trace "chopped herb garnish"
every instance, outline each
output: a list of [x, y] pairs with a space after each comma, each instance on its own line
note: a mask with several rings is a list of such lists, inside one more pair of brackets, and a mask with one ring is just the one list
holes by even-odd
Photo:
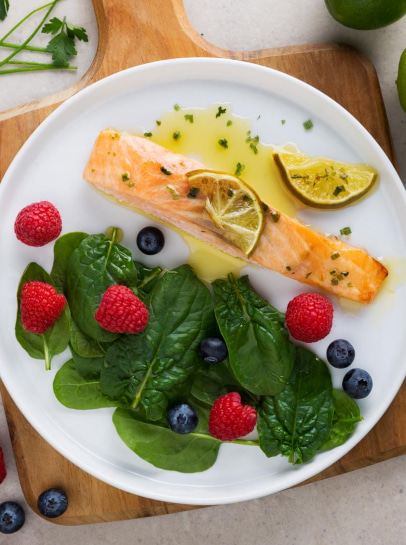
[[162, 122], [160, 120], [156, 120], [156, 125], [159, 126], [160, 126]]
[[249, 143], [250, 148], [253, 150], [255, 154], [258, 154], [258, 150], [257, 145], [259, 142], [259, 136], [257, 135], [254, 137], [251, 136], [251, 131], [248, 131], [248, 135], [246, 141], [248, 143]]
[[343, 277], [347, 277], [349, 274], [349, 272], [347, 271], [343, 271], [340, 273]]
[[163, 166], [162, 166], [160, 170], [162, 170], [160, 171], [164, 173], [164, 174], [169, 176], [172, 175], [172, 172], [167, 169]]
[[227, 127], [232, 125], [233, 123], [233, 121], [232, 120], [228, 120], [226, 124]]
[[123, 182], [126, 181], [128, 181], [130, 178], [130, 176], [128, 172], [124, 173], [121, 176]]
[[134, 187], [134, 183], [129, 183], [126, 185], [130, 188]]
[[337, 285], [339, 284], [339, 280], [335, 277], [334, 276], [331, 280], [331, 284], [333, 285]]
[[179, 111], [181, 108], [179, 104], [175, 104], [174, 106], [174, 110], [177, 111]]
[[280, 217], [280, 213], [274, 210], [271, 210], [270, 215], [272, 219], [275, 223], [279, 221]]
[[179, 131], [175, 131], [172, 136], [172, 137], [174, 140], [178, 140], [181, 136], [181, 132]]
[[286, 120], [284, 119], [283, 120], [282, 118], [281, 123], [283, 126], [286, 122]]
[[343, 186], [336, 186], [336, 188], [334, 190], [333, 194], [334, 196], [338, 196], [340, 193], [345, 191], [345, 187]]
[[245, 165], [238, 162], [236, 166], [235, 173], [234, 171], [235, 176], [240, 176], [245, 167]]
[[313, 272], [308, 272], [305, 277], [306, 279], [310, 277], [312, 273]]
[[331, 254], [331, 259], [334, 260], [338, 259], [340, 256], [339, 252], [333, 252], [335, 253]]
[[291, 267], [288, 265], [285, 267], [287, 271], [291, 271]]
[[222, 115], [226, 113], [226, 108], [222, 108], [220, 105], [216, 114], [216, 118], [218, 118]]
[[227, 196], [231, 198], [234, 194], [234, 192], [232, 188], [229, 188], [227, 192]]
[[218, 140], [219, 145], [225, 148], [226, 149], [228, 149], [228, 143], [227, 139], [223, 138], [222, 138]]
[[180, 195], [179, 193], [174, 186], [170, 185], [167, 185], [166, 187], [170, 192], [172, 195], [174, 200], [175, 200], [179, 199]]
[[303, 121], [303, 126], [306, 131], [311, 130], [313, 127], [314, 126], [312, 121], [309, 119], [304, 122]]
[[350, 227], [345, 227], [341, 229], [340, 230], [340, 234], [343, 235], [350, 235], [352, 232]]
[[144, 137], [152, 137], [152, 132], [145, 132], [144, 135]]
[[194, 117], [193, 114], [185, 114], [184, 116], [185, 120], [190, 122], [191, 123], [195, 122], [194, 121]]
[[330, 271], [330, 275], [336, 275], [337, 273], [337, 269], [334, 269]]
[[261, 201], [261, 206], [263, 211], [266, 212], [269, 210], [269, 206], [265, 203]]
[[189, 198], [196, 198], [200, 190], [200, 189], [196, 187], [192, 187], [189, 192], [187, 196]]

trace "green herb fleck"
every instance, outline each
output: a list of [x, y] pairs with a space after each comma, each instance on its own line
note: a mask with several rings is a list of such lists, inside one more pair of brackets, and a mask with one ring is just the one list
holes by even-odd
[[167, 169], [163, 166], [161, 166], [161, 172], [168, 176], [172, 175], [172, 172]]
[[291, 267], [288, 265], [285, 267], [287, 271], [291, 271]]
[[200, 190], [200, 189], [196, 187], [192, 187], [189, 192], [187, 196], [189, 198], [196, 198]]
[[339, 252], [333, 252], [335, 253], [331, 254], [331, 259], [334, 260], [338, 259], [340, 256]]
[[306, 279], [310, 277], [312, 273], [313, 272], [308, 272], [305, 277]]
[[234, 174], [236, 175], [234, 176], [240, 176], [242, 172], [245, 168], [245, 165], [239, 162], [238, 162], [236, 166]]
[[218, 118], [222, 115], [226, 113], [226, 108], [222, 108], [220, 105], [216, 114], [216, 118]]
[[334, 190], [333, 194], [334, 196], [338, 196], [340, 193], [345, 191], [345, 187], [343, 186], [336, 186], [336, 188]]
[[156, 120], [156, 125], [159, 126], [160, 126], [162, 122], [160, 120]]
[[179, 131], [175, 131], [172, 136], [172, 137], [174, 140], [178, 140], [181, 136], [181, 132]]
[[175, 200], [179, 199], [180, 195], [179, 193], [174, 186], [170, 185], [165, 186], [172, 195], [174, 201]]
[[280, 217], [280, 213], [274, 210], [271, 210], [270, 215], [273, 221], [276, 223], [279, 221]]
[[152, 132], [145, 132], [144, 135], [144, 137], [152, 137]]
[[179, 104], [175, 104], [174, 106], [174, 110], [177, 111], [179, 111], [181, 108]]
[[121, 176], [123, 182], [128, 181], [130, 179], [130, 175], [127, 171], [125, 174], [124, 172]]
[[352, 232], [350, 227], [345, 227], [340, 229], [340, 234], [343, 235], [347, 235], [347, 236], [351, 234]]
[[261, 206], [263, 211], [266, 212], [269, 210], [269, 206], [265, 203], [261, 201]]
[[228, 120], [226, 124], [227, 127], [231, 126], [233, 123], [233, 121], [232, 120]]
[[193, 114], [185, 114], [184, 116], [185, 120], [190, 122], [191, 123], [195, 122], [194, 121], [194, 117]]
[[286, 120], [284, 119], [283, 120], [282, 118], [281, 123], [283, 126], [286, 122]]
[[335, 277], [334, 276], [331, 280], [331, 284], [333, 285], [337, 285], [339, 284], [339, 280]]
[[303, 121], [303, 126], [306, 131], [311, 130], [313, 127], [314, 126], [312, 121], [309, 119], [304, 122]]
[[218, 140], [219, 145], [225, 148], [226, 149], [228, 149], [228, 143], [227, 139], [223, 138], [222, 138]]
[[134, 183], [129, 183], [126, 185], [130, 188], [134, 187]]

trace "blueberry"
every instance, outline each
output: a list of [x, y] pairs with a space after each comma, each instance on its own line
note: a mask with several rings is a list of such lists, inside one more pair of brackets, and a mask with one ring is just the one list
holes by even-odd
[[360, 399], [364, 398], [369, 395], [373, 387], [373, 383], [371, 375], [366, 371], [359, 368], [355, 368], [348, 371], [345, 375], [342, 383], [343, 389], [351, 398], [356, 399]]
[[216, 337], [207, 337], [201, 341], [198, 347], [198, 355], [202, 358], [208, 363], [217, 363], [222, 361], [226, 359], [228, 354], [227, 348], [225, 343], [223, 339]]
[[61, 489], [54, 488], [50, 488], [41, 493], [37, 501], [37, 506], [40, 513], [45, 516], [49, 518], [55, 518], [61, 516], [66, 510], [68, 506], [68, 499], [66, 493]]
[[11, 501], [7, 501], [0, 504], [0, 532], [5, 534], [9, 534], [17, 532], [24, 524], [25, 520], [25, 513], [22, 507], [18, 503]]
[[327, 349], [327, 359], [330, 364], [334, 367], [339, 368], [345, 368], [352, 364], [354, 360], [355, 356], [355, 352], [354, 348], [351, 343], [343, 339], [337, 339], [330, 344]]
[[154, 255], [158, 253], [163, 249], [165, 241], [164, 236], [161, 230], [153, 226], [149, 226], [144, 228], [140, 230], [137, 236], [137, 245], [140, 251], [147, 255]]
[[194, 408], [184, 402], [178, 405], [173, 407], [168, 411], [167, 418], [170, 429], [175, 432], [181, 434], [187, 434], [193, 432], [196, 428], [198, 424], [199, 420], [198, 413]]

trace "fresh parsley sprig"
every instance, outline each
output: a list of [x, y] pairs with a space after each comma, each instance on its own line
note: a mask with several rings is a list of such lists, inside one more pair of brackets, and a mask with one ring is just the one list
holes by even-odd
[[[75, 38], [88, 43], [88, 37], [85, 29], [67, 22], [65, 17], [63, 20], [54, 17], [47, 23], [45, 23], [55, 6], [61, 0], [53, 0], [53, 1], [43, 5], [31, 11], [23, 18], [0, 39], [0, 47], [8, 48], [14, 50], [8, 56], [0, 61], [0, 68], [6, 65], [12, 65], [18, 67], [0, 70], [0, 75], [21, 72], [62, 69], [76, 70], [77, 66], [71, 66], [69, 63], [70, 58], [77, 54], [75, 43]], [[47, 9], [44, 17], [30, 35], [20, 44], [10, 43], [7, 39], [12, 33], [32, 16], [38, 12]], [[13, 60], [16, 55], [23, 50], [44, 53], [51, 53], [53, 63], [47, 63], [20, 61]], [[29, 45], [32, 40], [42, 27], [42, 33], [54, 35], [46, 47], [40, 47]], [[9, 6], [9, 0], [0, 0], [0, 20], [2, 14]]]
[[50, 41], [46, 49], [51, 53], [54, 64], [59, 67], [63, 67], [69, 64], [70, 57], [76, 55], [77, 51], [75, 47], [75, 38], [88, 43], [88, 37], [86, 31], [83, 27], [79, 27], [67, 22], [65, 16], [62, 20], [54, 16], [42, 29], [42, 33], [50, 34], [54, 36]]

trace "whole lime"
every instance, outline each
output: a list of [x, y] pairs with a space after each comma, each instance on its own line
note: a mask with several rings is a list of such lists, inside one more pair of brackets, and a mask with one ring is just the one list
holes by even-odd
[[406, 13], [406, 0], [325, 0], [326, 7], [334, 19], [345, 26], [355, 29], [362, 30], [369, 30], [381, 28], [391, 24], [403, 17]]
[[399, 98], [400, 103], [404, 111], [406, 112], [406, 48], [402, 54], [399, 62], [397, 82], [397, 87]]

